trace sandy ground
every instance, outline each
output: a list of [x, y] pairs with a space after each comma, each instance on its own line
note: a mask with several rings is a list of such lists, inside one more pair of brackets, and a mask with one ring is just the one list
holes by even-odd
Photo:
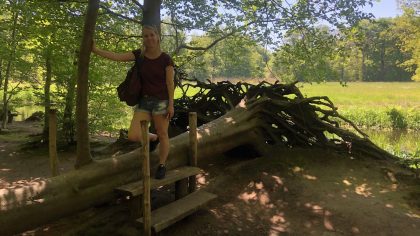
[[[199, 187], [213, 193], [219, 197], [192, 215], [162, 231], [159, 235], [399, 235], [416, 236], [420, 235], [420, 182], [410, 177], [410, 172], [397, 166], [391, 161], [383, 161], [315, 149], [272, 149], [272, 156], [246, 158], [239, 156], [234, 157], [220, 156], [199, 164], [205, 172], [198, 178]], [[21, 122], [10, 126], [8, 134], [0, 134], [0, 188], [10, 187], [49, 176], [47, 150], [21, 150], [22, 144], [28, 141], [28, 135], [39, 132], [41, 126], [36, 123], [28, 124]], [[142, 231], [130, 220], [127, 206], [114, 204], [99, 208], [93, 208], [79, 214], [57, 221], [33, 231], [27, 231], [24, 235], [137, 235]], [[73, 169], [74, 157], [74, 150], [70, 149], [59, 153], [61, 173]], [[153, 209], [173, 198], [173, 186], [153, 193]], [[80, 230], [76, 230], [82, 221], [86, 224], [89, 219], [93, 222]]]

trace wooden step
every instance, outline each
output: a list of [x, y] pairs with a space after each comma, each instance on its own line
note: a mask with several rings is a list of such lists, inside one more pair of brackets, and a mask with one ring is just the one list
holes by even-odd
[[[164, 185], [170, 184], [188, 177], [196, 175], [201, 173], [201, 169], [197, 167], [185, 166], [173, 170], [167, 171], [166, 175], [164, 179], [156, 180], [158, 179], [151, 178], [150, 184], [152, 189], [154, 189]], [[119, 187], [115, 189], [115, 192], [120, 195], [134, 197], [143, 194], [143, 181], [137, 181]]]
[[[200, 190], [192, 193], [180, 199], [158, 209], [152, 212], [151, 217], [152, 223], [152, 227], [156, 233], [158, 232], [191, 214], [197, 210], [200, 207], [204, 205], [208, 202], [216, 198], [217, 195], [203, 191], [204, 190]], [[143, 218], [140, 218], [136, 220], [143, 225]]]

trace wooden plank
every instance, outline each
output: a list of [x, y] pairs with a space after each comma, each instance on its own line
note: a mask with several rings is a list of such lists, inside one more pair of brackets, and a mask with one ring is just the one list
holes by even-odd
[[[189, 115], [189, 165], [192, 166], [197, 166], [197, 117], [197, 113], [195, 112], [190, 112]], [[188, 181], [189, 191], [191, 193], [195, 191], [196, 191], [196, 176], [191, 176]]]
[[175, 182], [175, 200], [181, 199], [182, 198], [189, 194], [189, 189], [188, 185], [189, 179], [187, 178], [185, 178]]
[[150, 169], [149, 148], [149, 144], [148, 129], [149, 125], [148, 121], [141, 121], [141, 135], [142, 145], [140, 158], [144, 159], [143, 160], [143, 166], [142, 170], [143, 174], [143, 184], [141, 185], [144, 191], [143, 196], [143, 206], [142, 204], [144, 223], [143, 228], [144, 235], [149, 236], [151, 235], [151, 202], [150, 185], [151, 187], [150, 180]]
[[[152, 178], [150, 182], [151, 182], [151, 189], [154, 189], [164, 185], [170, 184], [182, 179], [201, 173], [201, 169], [197, 167], [184, 166], [179, 168], [167, 171], [165, 178], [159, 180]], [[144, 181], [136, 181], [138, 182], [133, 182], [119, 187], [115, 189], [115, 192], [121, 195], [128, 196], [138, 196], [143, 194], [143, 190], [142, 183]]]
[[[171, 203], [152, 212], [152, 226], [155, 232], [158, 232], [173, 224], [189, 215], [194, 212], [200, 207], [204, 205], [217, 197], [217, 195], [200, 190], [192, 193], [183, 198]], [[140, 218], [136, 220], [143, 225], [143, 218]]]

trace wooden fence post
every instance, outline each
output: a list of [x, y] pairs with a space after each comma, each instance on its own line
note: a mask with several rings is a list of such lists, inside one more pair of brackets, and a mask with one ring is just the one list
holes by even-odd
[[143, 171], [142, 169], [143, 177], [143, 205], [144, 235], [151, 236], [151, 208], [150, 185], [150, 171], [149, 148], [148, 125], [148, 121], [141, 121], [141, 135], [142, 145], [140, 158], [144, 159], [143, 160]]
[[[189, 145], [190, 143], [189, 150], [189, 162], [190, 166], [197, 166], [197, 113], [195, 112], [190, 112], [189, 115]], [[195, 191], [196, 191], [196, 176], [191, 176], [189, 179], [189, 192], [191, 193]]]
[[56, 142], [57, 126], [57, 120], [56, 109], [50, 109], [49, 112], [49, 141], [48, 139], [49, 144], [49, 148], [50, 166], [52, 176], [57, 176], [59, 173], [58, 167], [57, 148]]

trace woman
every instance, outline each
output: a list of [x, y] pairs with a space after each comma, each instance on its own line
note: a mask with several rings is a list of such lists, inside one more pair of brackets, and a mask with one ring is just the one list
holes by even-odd
[[121, 53], [115, 53], [100, 49], [93, 43], [92, 52], [103, 57], [116, 61], [134, 61], [136, 57], [135, 54], [143, 58], [140, 67], [142, 83], [142, 96], [137, 106], [135, 106], [134, 113], [128, 133], [128, 139], [131, 141], [140, 141], [140, 120], [153, 121], [158, 137], [151, 135], [150, 139], [153, 140], [159, 139], [159, 155], [160, 163], [155, 175], [155, 179], [161, 179], [165, 177], [166, 171], [165, 163], [169, 153], [169, 141], [168, 132], [169, 120], [174, 116], [174, 64], [169, 55], [161, 51], [159, 33], [155, 26], [143, 26], [142, 34], [143, 38], [143, 50], [136, 50], [131, 52]]

